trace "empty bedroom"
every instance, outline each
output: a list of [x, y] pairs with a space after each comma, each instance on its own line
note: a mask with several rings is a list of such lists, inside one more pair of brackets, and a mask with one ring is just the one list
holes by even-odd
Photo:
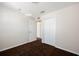
[[78, 56], [79, 54], [79, 2], [0, 2], [0, 56]]

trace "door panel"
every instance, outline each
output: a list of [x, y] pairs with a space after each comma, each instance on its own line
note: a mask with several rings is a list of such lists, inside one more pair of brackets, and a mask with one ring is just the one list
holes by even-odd
[[46, 19], [48, 20], [43, 20], [42, 23], [42, 31], [41, 29], [42, 36], [41, 34], [43, 41], [42, 39], [43, 43], [46, 43], [52, 45], [53, 45], [55, 41], [55, 37], [56, 27], [56, 19]]
[[37, 30], [36, 25], [37, 27], [36, 21], [32, 19], [33, 20], [29, 20], [28, 24], [29, 22], [28, 28], [29, 26], [28, 30], [29, 34], [29, 42], [30, 42], [36, 39], [36, 35], [37, 37], [36, 32], [37, 31], [36, 28]]

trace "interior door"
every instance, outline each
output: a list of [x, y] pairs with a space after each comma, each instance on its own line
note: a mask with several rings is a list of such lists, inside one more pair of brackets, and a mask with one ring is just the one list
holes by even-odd
[[51, 19], [43, 20], [42, 23], [42, 30], [41, 31], [42, 35], [42, 39], [43, 43], [46, 43], [52, 45], [54, 44], [55, 40], [56, 27], [56, 19], [52, 18]]
[[28, 30], [29, 34], [28, 32], [29, 36], [29, 42], [36, 40], [36, 35], [37, 37], [36, 33], [37, 29], [36, 27], [37, 25], [35, 20], [34, 19], [30, 19], [28, 23], [29, 23], [28, 27], [29, 25]]

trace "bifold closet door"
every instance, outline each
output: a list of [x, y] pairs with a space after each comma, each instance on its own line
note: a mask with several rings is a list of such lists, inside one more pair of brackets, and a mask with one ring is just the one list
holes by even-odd
[[55, 39], [56, 27], [56, 19], [52, 18], [50, 19], [45, 19], [47, 20], [44, 19], [41, 24], [41, 32], [42, 42], [45, 43], [52, 45], [55, 43]]

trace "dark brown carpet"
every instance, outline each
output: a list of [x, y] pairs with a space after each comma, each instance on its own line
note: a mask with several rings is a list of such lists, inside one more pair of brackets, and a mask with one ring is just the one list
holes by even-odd
[[62, 50], [50, 45], [43, 43], [42, 44], [40, 39], [35, 41], [19, 46], [11, 49], [10, 49], [0, 52], [0, 55], [3, 56], [77, 56], [77, 55], [66, 51]]

